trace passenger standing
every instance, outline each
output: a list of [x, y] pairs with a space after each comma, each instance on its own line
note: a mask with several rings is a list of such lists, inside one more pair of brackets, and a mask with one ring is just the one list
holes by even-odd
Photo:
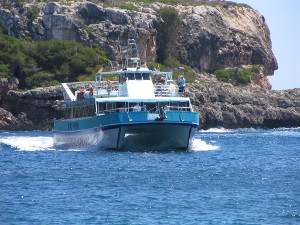
[[112, 89], [112, 85], [111, 81], [107, 79], [107, 90], [108, 96], [110, 96]]
[[184, 77], [182, 76], [180, 76], [179, 85], [178, 83], [179, 87], [179, 96], [185, 95], [185, 84], [186, 82]]

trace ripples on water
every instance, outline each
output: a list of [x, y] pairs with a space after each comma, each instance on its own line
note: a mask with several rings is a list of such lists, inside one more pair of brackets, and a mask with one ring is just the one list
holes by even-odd
[[219, 128], [198, 132], [188, 152], [169, 149], [162, 152], [159, 146], [148, 150], [141, 146], [127, 145], [124, 151], [112, 151], [91, 147], [87, 148], [59, 149], [53, 147], [52, 132], [1, 132], [0, 141], [0, 224], [300, 224], [300, 128], [263, 130], [264, 129], [243, 129], [229, 130]]

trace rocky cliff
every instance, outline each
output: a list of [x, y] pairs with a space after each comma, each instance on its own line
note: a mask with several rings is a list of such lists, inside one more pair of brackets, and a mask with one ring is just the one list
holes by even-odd
[[300, 127], [300, 89], [281, 91], [272, 91], [257, 87], [243, 86], [237, 87], [227, 83], [218, 81], [214, 76], [206, 74], [200, 74], [197, 78], [195, 83], [188, 86], [187, 90], [191, 98], [192, 103], [200, 114], [201, 128], [208, 128], [220, 126], [225, 128], [258, 127], [274, 128], [279, 127]]
[[[129, 36], [138, 39], [141, 57], [143, 62], [155, 61], [157, 57], [157, 51], [161, 43], [165, 43], [159, 29], [164, 22], [161, 16], [157, 12], [160, 8], [172, 7], [178, 12], [180, 24], [175, 30], [169, 29], [176, 40], [171, 47], [176, 50], [176, 56], [182, 63], [198, 69], [203, 72], [211, 72], [229, 67], [240, 67], [247, 65], [258, 64], [264, 66], [263, 75], [260, 79], [264, 79], [268, 75], [272, 75], [277, 68], [277, 63], [271, 48], [270, 32], [263, 16], [257, 11], [248, 7], [237, 5], [227, 7], [202, 5], [188, 6], [171, 6], [160, 3], [148, 4], [136, 3], [136, 11], [132, 10], [113, 8], [107, 8], [100, 4], [88, 2], [60, 1], [66, 4], [60, 4], [55, 2], [47, 3], [24, 4], [21, 8], [0, 8], [0, 26], [4, 28], [11, 37], [22, 38], [30, 37], [33, 41], [57, 39], [77, 41], [89, 46], [94, 43], [100, 46], [109, 56], [114, 65], [120, 65], [119, 46], [125, 44]], [[271, 88], [268, 82], [256, 82], [254, 78], [252, 82], [262, 83], [264, 88]]]
[[43, 88], [39, 88], [31, 90], [25, 91], [19, 91], [10, 88], [15, 86], [16, 80], [2, 78], [0, 81], [0, 89], [1, 91], [0, 96], [2, 96], [1, 102], [0, 113], [0, 130], [51, 130], [53, 126], [53, 120], [56, 118], [62, 118], [64, 115], [64, 106], [62, 100], [63, 98], [60, 86]]

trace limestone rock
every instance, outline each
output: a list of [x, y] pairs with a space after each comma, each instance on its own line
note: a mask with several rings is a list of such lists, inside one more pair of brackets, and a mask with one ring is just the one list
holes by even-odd
[[[273, 75], [278, 66], [271, 48], [270, 32], [263, 16], [254, 9], [242, 7], [212, 7], [203, 5], [199, 6], [171, 6], [160, 3], [150, 4], [148, 8], [138, 4], [139, 12], [114, 8], [106, 8], [88, 1], [81, 2], [67, 1], [68, 5], [56, 2], [44, 3], [26, 4], [20, 9], [0, 9], [0, 25], [6, 30], [8, 34], [17, 38], [31, 36], [34, 41], [55, 39], [77, 41], [89, 46], [95, 43], [107, 52], [114, 66], [121, 66], [120, 50], [119, 46], [125, 46], [129, 37], [137, 39], [142, 62], [155, 61], [157, 57], [157, 51], [161, 36], [157, 29], [163, 21], [155, 10], [164, 7], [173, 7], [178, 11], [181, 23], [181, 31], [174, 34], [178, 36], [178, 46], [174, 46], [177, 50], [182, 62], [201, 71], [209, 72], [230, 67], [241, 67], [245, 65], [261, 64], [264, 69], [261, 75], [255, 78], [255, 82], [263, 87], [270, 88], [266, 75]], [[29, 22], [27, 14], [34, 7], [38, 7], [40, 11], [37, 18]]]
[[8, 91], [6, 98], [2, 105], [3, 110], [11, 112], [8, 114], [3, 113], [3, 118], [7, 118], [2, 121], [9, 121], [5, 127], [5, 129], [10, 130], [34, 130], [38, 129], [43, 130], [50, 130], [53, 126], [53, 122], [54, 118], [58, 119], [64, 117], [64, 109], [65, 107], [62, 103], [62, 92], [60, 86], [55, 87], [39, 88], [22, 92], [12, 90]]
[[187, 92], [190, 93], [190, 98], [196, 109], [200, 114], [201, 127], [205, 129], [206, 128], [221, 126], [227, 128], [252, 127], [300, 127], [300, 89], [289, 90], [285, 91], [271, 91], [261, 88], [255, 88], [247, 86], [241, 87], [234, 87], [222, 82], [214, 82], [215, 80], [206, 75], [196, 77], [198, 82], [188, 85]]

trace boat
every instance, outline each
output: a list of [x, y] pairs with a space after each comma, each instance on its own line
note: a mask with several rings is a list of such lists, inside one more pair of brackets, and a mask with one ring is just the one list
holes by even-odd
[[126, 58], [124, 64], [121, 69], [109, 72], [104, 72], [100, 69], [96, 74], [95, 81], [87, 82], [62, 83], [62, 90], [64, 98], [65, 110], [65, 118], [54, 121], [53, 135], [54, 145], [63, 147], [80, 146], [102, 146], [108, 149], [122, 149], [126, 144], [131, 143], [144, 146], [164, 146], [164, 148], [184, 149], [188, 149], [191, 143], [199, 125], [199, 117], [198, 113], [194, 111], [189, 97], [183, 95], [178, 92], [178, 86], [173, 83], [172, 76], [172, 72], [161, 72], [150, 70], [146, 67], [142, 67], [137, 47], [137, 42], [133, 39], [129, 39], [127, 43]]

